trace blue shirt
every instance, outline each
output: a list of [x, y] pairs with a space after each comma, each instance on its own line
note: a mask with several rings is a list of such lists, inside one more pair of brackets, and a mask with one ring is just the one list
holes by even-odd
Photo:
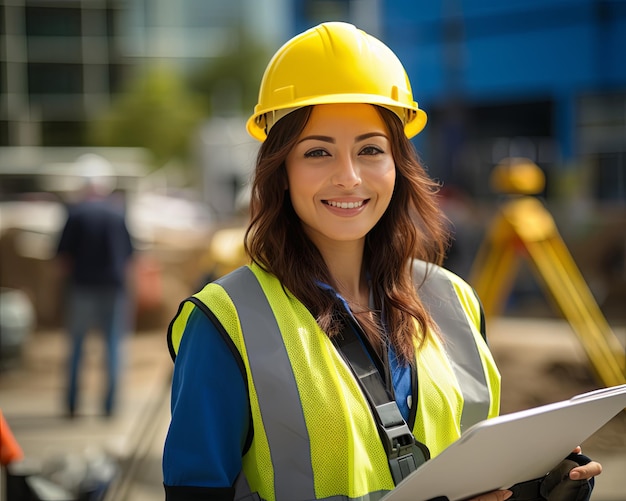
[[126, 281], [126, 267], [133, 252], [133, 246], [123, 212], [109, 199], [85, 200], [68, 209], [68, 216], [60, 237], [57, 250], [58, 255], [69, 258], [71, 265], [71, 281], [77, 285], [101, 287], [102, 286], [124, 288]]

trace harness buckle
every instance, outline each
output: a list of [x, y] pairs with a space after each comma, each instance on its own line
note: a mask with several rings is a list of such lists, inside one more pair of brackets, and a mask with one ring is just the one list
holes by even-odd
[[430, 458], [430, 453], [427, 447], [416, 440], [401, 415], [395, 402], [390, 402], [376, 406], [381, 422], [381, 428], [384, 432], [383, 440], [383, 444], [386, 450], [389, 461], [392, 476], [396, 485]]

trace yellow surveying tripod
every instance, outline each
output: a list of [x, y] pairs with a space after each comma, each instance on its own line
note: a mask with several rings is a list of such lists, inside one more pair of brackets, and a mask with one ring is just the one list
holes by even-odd
[[561, 237], [550, 213], [534, 195], [541, 192], [545, 184], [545, 178], [540, 168], [528, 159], [520, 158], [509, 158], [496, 165], [490, 180], [497, 191], [508, 194], [508, 198], [489, 227], [472, 267], [469, 280], [480, 297], [487, 317], [500, 312], [511, 290], [522, 257], [529, 260], [543, 287], [556, 304], [577, 335], [598, 376], [607, 387], [626, 383], [626, 351], [611, 329]]

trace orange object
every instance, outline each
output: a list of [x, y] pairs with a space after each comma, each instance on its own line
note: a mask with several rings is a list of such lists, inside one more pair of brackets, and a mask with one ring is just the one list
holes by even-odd
[[5, 466], [13, 462], [20, 461], [23, 457], [23, 451], [15, 438], [4, 417], [0, 409], [0, 465]]
[[136, 295], [135, 300], [137, 309], [141, 311], [148, 310], [161, 306], [164, 294], [163, 293], [162, 273], [161, 266], [155, 258], [148, 256], [140, 256], [135, 259], [134, 268], [134, 274]]

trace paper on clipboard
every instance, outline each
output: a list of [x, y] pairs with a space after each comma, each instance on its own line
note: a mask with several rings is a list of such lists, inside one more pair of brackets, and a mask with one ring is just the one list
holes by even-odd
[[626, 407], [626, 385], [620, 385], [578, 395], [567, 400], [500, 416], [478, 423], [467, 430], [463, 435], [440, 454], [421, 466], [384, 497], [382, 501], [425, 501], [444, 495], [451, 501], [458, 501], [483, 493], [512, 486], [517, 483], [543, 476], [554, 467], [576, 447], [582, 443]]

